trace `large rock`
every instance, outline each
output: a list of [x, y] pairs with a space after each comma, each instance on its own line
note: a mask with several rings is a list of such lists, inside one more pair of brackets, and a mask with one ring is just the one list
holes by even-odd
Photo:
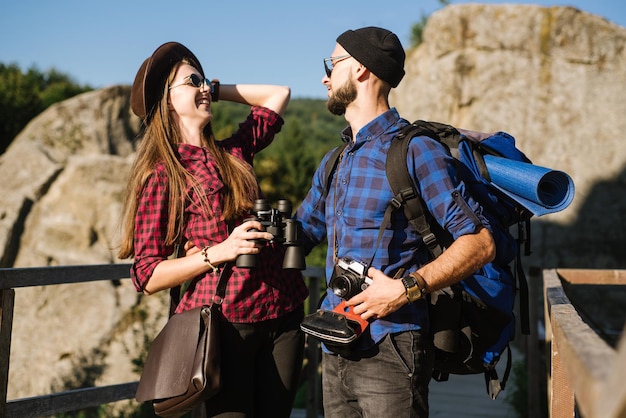
[[[2, 211], [0, 218], [0, 243], [2, 266], [27, 267], [108, 264], [129, 261], [117, 259], [121, 206], [128, 172], [134, 155], [133, 143], [140, 121], [129, 112], [129, 86], [118, 86], [87, 93], [55, 105], [28, 124], [0, 159], [0, 195]], [[133, 381], [139, 377], [134, 363], [146, 353], [146, 346], [166, 319], [167, 293], [148, 299], [136, 293], [129, 280], [20, 288], [16, 290], [8, 399], [45, 394], [90, 382], [101, 385]]]
[[526, 264], [545, 267], [625, 268], [624, 246], [626, 231], [623, 215], [626, 211], [626, 150], [620, 143], [626, 123], [626, 29], [601, 18], [573, 8], [474, 4], [449, 6], [432, 15], [424, 31], [424, 42], [408, 54], [405, 79], [392, 94], [391, 101], [406, 118], [443, 121], [467, 129], [487, 131], [504, 130], [515, 136], [519, 146], [536, 164], [564, 171], [571, 175], [576, 186], [576, 197], [568, 210], [533, 220], [533, 255]]
[[[1, 214], [0, 221], [0, 267], [14, 266], [18, 250], [30, 254], [30, 248], [23, 245], [16, 245], [21, 237], [24, 226], [32, 208], [51, 188], [72, 157], [76, 161], [89, 156], [100, 156], [109, 155], [124, 161], [133, 153], [132, 143], [139, 126], [139, 120], [129, 112], [130, 87], [117, 87], [89, 92], [55, 105], [31, 121], [0, 158], [0, 171], [2, 178], [0, 185]], [[97, 194], [96, 188], [103, 183], [89, 184], [81, 183], [83, 188]], [[71, 248], [61, 242], [58, 247], [81, 254], [83, 248]], [[123, 177], [119, 177], [113, 182], [117, 188], [123, 187]], [[77, 217], [81, 211], [67, 212], [67, 217]], [[105, 259], [109, 261], [113, 258], [110, 249]], [[76, 182], [82, 182], [81, 174], [77, 173]], [[25, 265], [33, 265], [34, 260], [25, 261]], [[123, 176], [127, 170], [121, 169], [118, 175]], [[107, 220], [117, 224], [117, 217]], [[21, 260], [28, 260], [31, 255], [25, 255]]]

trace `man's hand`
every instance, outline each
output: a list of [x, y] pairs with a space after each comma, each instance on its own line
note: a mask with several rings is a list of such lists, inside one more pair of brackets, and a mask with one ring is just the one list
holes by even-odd
[[192, 255], [201, 251], [201, 249], [196, 246], [190, 241], [186, 241], [184, 247], [185, 255], [188, 256]]
[[372, 278], [372, 283], [364, 290], [347, 301], [345, 305], [352, 306], [355, 314], [359, 314], [364, 319], [375, 319], [384, 317], [395, 311], [408, 302], [405, 287], [400, 280], [393, 279], [387, 276], [381, 271], [371, 267], [368, 271], [368, 277]]

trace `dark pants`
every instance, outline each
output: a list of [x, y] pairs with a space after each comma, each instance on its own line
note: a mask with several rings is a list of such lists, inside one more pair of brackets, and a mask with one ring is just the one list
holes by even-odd
[[428, 385], [432, 374], [434, 357], [431, 338], [419, 331], [408, 331], [386, 336], [373, 350], [347, 357], [330, 354], [324, 354], [322, 358], [322, 374], [324, 413], [326, 418], [354, 418], [358, 417], [375, 418], [387, 417], [400, 418], [428, 417]]
[[304, 347], [304, 336], [299, 326], [303, 316], [303, 309], [301, 308], [283, 317], [255, 324], [227, 324], [221, 329], [222, 351], [222, 389], [215, 397], [206, 402], [207, 417], [258, 417], [289, 417], [291, 412], [302, 366]]

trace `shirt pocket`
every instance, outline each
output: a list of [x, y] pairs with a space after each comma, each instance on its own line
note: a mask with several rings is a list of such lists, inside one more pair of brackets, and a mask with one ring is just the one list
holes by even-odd
[[205, 177], [200, 179], [198, 185], [204, 194], [206, 202], [202, 202], [202, 198], [193, 189], [189, 191], [190, 200], [186, 211], [188, 216], [193, 217], [206, 217], [206, 214], [203, 208], [203, 203], [206, 204], [206, 208], [209, 212], [209, 217], [214, 218], [221, 219], [222, 213], [222, 209], [221, 192], [224, 187], [224, 183], [217, 177]]

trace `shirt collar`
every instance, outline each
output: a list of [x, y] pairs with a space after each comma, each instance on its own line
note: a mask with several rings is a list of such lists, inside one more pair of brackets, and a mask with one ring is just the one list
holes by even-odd
[[[367, 124], [357, 132], [356, 139], [356, 143], [363, 141], [368, 141], [378, 137], [388, 131], [401, 120], [398, 112], [395, 107], [394, 107], [381, 114]], [[342, 140], [345, 142], [350, 142], [352, 137], [352, 128], [349, 126], [342, 131]]]
[[206, 148], [184, 143], [180, 143], [177, 147], [178, 152], [180, 159], [191, 160], [197, 160], [207, 162], [208, 158], [208, 151]]

